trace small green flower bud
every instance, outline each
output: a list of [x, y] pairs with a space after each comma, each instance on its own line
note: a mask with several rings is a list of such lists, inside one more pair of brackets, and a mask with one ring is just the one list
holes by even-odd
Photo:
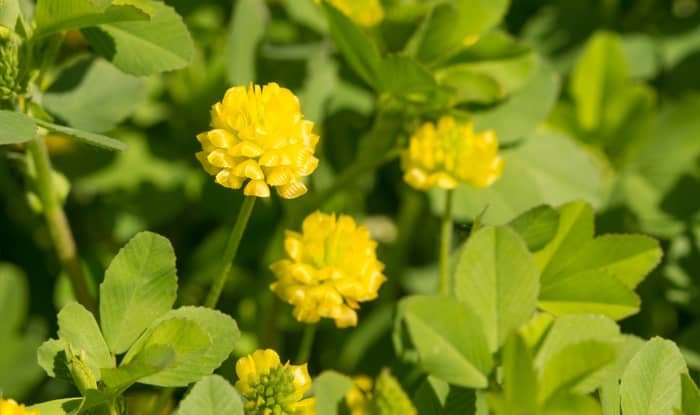
[[0, 101], [6, 101], [14, 99], [19, 94], [23, 93], [26, 89], [26, 78], [23, 74], [20, 63], [21, 61], [21, 52], [18, 43], [11, 36], [6, 37], [2, 36], [0, 39]]
[[84, 359], [85, 352], [82, 349], [77, 357], [73, 352], [69, 345], [67, 352], [69, 358], [67, 365], [70, 373], [76, 386], [82, 395], [85, 396], [87, 390], [97, 390], [97, 382], [90, 368], [85, 364]]

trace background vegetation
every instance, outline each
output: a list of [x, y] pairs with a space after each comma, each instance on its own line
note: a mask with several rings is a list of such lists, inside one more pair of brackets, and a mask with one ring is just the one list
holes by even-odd
[[[199, 145], [194, 136], [208, 128], [210, 107], [230, 85], [275, 81], [297, 93], [306, 119], [313, 120], [321, 137], [319, 170], [310, 177], [310, 194], [296, 201], [266, 200], [256, 206], [235, 263], [236, 283], [227, 285], [218, 308], [236, 318], [242, 335], [233, 355], [218, 372], [232, 380], [234, 359], [262, 346], [271, 346], [288, 358], [297, 352], [303, 328], [267, 288], [273, 277], [267, 266], [282, 256], [283, 229], [298, 229], [304, 215], [316, 209], [349, 213], [371, 229], [388, 279], [377, 301], [362, 306], [358, 329], [342, 331], [322, 322], [310, 363], [313, 375], [330, 368], [347, 374], [377, 374], [388, 365], [410, 393], [422, 382], [409, 363], [399, 360], [391, 337], [396, 302], [405, 295], [434, 293], [437, 286], [437, 252], [443, 193], [412, 191], [401, 179], [400, 163], [391, 150], [403, 145], [420, 118], [434, 117], [446, 109], [471, 115], [477, 129], [495, 129], [507, 164], [502, 178], [486, 191], [460, 187], [455, 194], [455, 246], [467, 240], [475, 216], [485, 225], [503, 225], [535, 205], [557, 206], [581, 198], [595, 208], [595, 234], [642, 233], [660, 240], [664, 259], [638, 288], [642, 311], [619, 322], [624, 332], [644, 337], [661, 336], [677, 342], [693, 375], [700, 369], [700, 164], [700, 4], [694, 0], [515, 0], [502, 6], [474, 35], [475, 46], [457, 57], [441, 58], [431, 42], [416, 46], [420, 63], [406, 62], [400, 56], [427, 7], [421, 0], [384, 0], [386, 16], [381, 25], [363, 32], [377, 49], [353, 38], [349, 47], [337, 41], [355, 33], [332, 21], [312, 0], [261, 1], [169, 0], [191, 34], [171, 46], [172, 71], [151, 75], [88, 42], [94, 29], [70, 30], [56, 47], [57, 62], [46, 70], [42, 106], [58, 123], [111, 136], [129, 145], [126, 152], [110, 152], [51, 133], [46, 139], [68, 215], [85, 270], [96, 288], [115, 253], [138, 231], [149, 230], [168, 237], [177, 253], [178, 305], [200, 304], [217, 269], [226, 238], [243, 196], [214, 183], [193, 157]], [[56, 332], [56, 312], [72, 298], [68, 279], [62, 272], [17, 146], [0, 146], [0, 273], [23, 275], [21, 285], [0, 285], [0, 391], [29, 403], [76, 395], [70, 384], [46, 377], [36, 362], [35, 348]], [[133, 390], [134, 402], [157, 398], [153, 389], [141, 385]], [[381, 56], [381, 69], [373, 68], [375, 52]]]

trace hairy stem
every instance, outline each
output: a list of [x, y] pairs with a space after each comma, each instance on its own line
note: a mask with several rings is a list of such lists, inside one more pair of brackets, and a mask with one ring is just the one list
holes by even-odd
[[90, 293], [87, 282], [77, 250], [72, 231], [63, 208], [53, 187], [53, 172], [48, 152], [43, 137], [37, 136], [36, 138], [28, 142], [26, 146], [28, 155], [32, 159], [36, 172], [36, 186], [43, 208], [43, 212], [50, 235], [62, 268], [69, 277], [77, 300], [88, 309], [95, 312], [96, 308], [95, 300]]

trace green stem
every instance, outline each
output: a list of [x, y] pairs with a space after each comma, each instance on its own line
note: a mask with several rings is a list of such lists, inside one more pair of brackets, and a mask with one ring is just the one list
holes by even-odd
[[53, 187], [53, 172], [48, 152], [43, 137], [37, 136], [36, 138], [28, 142], [26, 146], [28, 155], [32, 159], [36, 172], [36, 183], [38, 194], [42, 204], [43, 211], [50, 235], [62, 268], [66, 273], [71, 281], [72, 287], [78, 301], [89, 310], [95, 312], [96, 308], [95, 302], [89, 291], [86, 277], [84, 273], [70, 226], [63, 208]]
[[204, 305], [210, 308], [215, 308], [221, 294], [229, 276], [232, 266], [234, 260], [244, 232], [252, 212], [256, 198], [255, 196], [246, 196], [240, 209], [237, 218], [226, 246], [223, 258], [222, 267], [221, 271], [217, 278], [213, 282]]
[[440, 275], [439, 290], [441, 294], [449, 295], [451, 291], [451, 284], [449, 276], [449, 256], [451, 248], [453, 227], [452, 216], [453, 194], [453, 190], [450, 189], [445, 191], [445, 205], [441, 224], [440, 251], [439, 265], [440, 267]]
[[309, 357], [310, 357], [317, 328], [317, 324], [307, 324], [305, 327], [302, 339], [299, 350], [297, 356], [295, 360], [296, 364], [302, 364], [308, 362]]

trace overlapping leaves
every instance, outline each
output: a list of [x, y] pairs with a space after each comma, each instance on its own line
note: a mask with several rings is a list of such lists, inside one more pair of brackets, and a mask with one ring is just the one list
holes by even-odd
[[[101, 382], [97, 389], [87, 389], [80, 411], [98, 410], [136, 382], [160, 386], [186, 386], [211, 373], [228, 356], [239, 336], [235, 321], [218, 311], [197, 307], [184, 307], [172, 310], [177, 288], [177, 282], [174, 253], [168, 240], [156, 234], [145, 232], [137, 235], [119, 252], [110, 265], [100, 288], [101, 298], [100, 308], [101, 326], [87, 309], [76, 303], [70, 303], [61, 310], [58, 317], [59, 328], [57, 340], [50, 340], [40, 347], [38, 354], [39, 363], [50, 376], [69, 378], [77, 376], [71, 366], [76, 358], [89, 369], [88, 377]], [[126, 353], [118, 365], [113, 356]]]

